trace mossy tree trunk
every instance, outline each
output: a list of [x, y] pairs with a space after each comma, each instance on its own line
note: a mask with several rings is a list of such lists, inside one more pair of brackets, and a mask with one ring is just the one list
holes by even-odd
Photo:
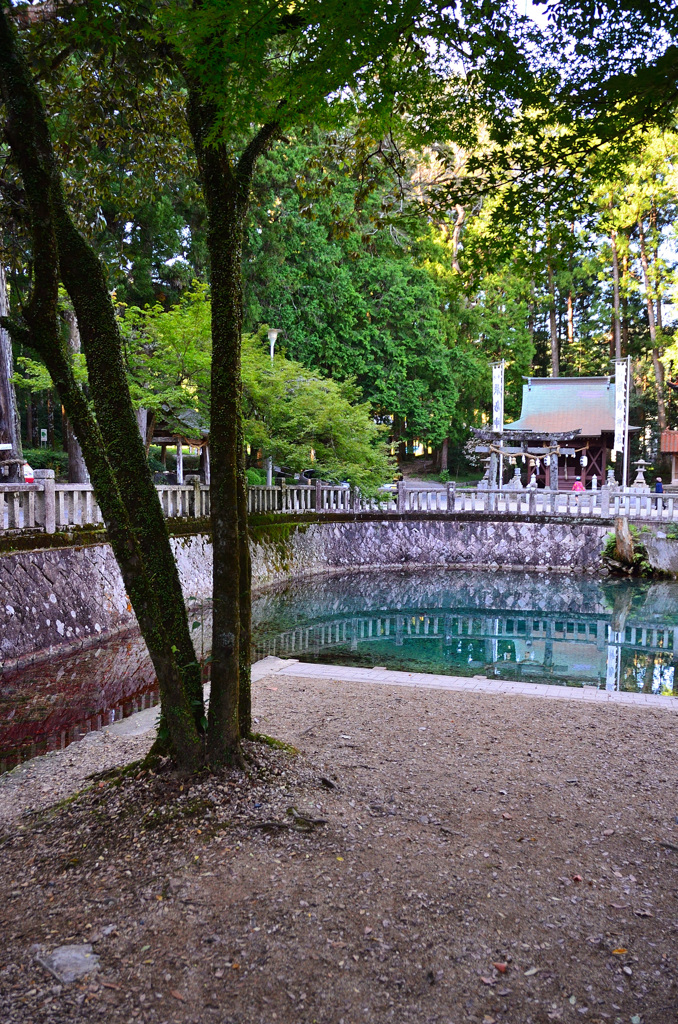
[[101, 261], [74, 224], [65, 203], [61, 179], [57, 170], [53, 184], [56, 233], [62, 279], [75, 308], [88, 371], [88, 385], [110, 462], [121, 489], [132, 527], [142, 548], [149, 576], [163, 597], [166, 627], [173, 640], [182, 674], [193, 706], [196, 725], [199, 729], [204, 716], [200, 672], [190, 635], [184, 600], [177, 568], [170, 544], [167, 526], [147, 461], [145, 442], [141, 437], [127, 382], [122, 340]]
[[[33, 288], [20, 325], [8, 320], [5, 325], [29, 342], [42, 355], [82, 447], [115, 556], [157, 674], [171, 752], [182, 766], [195, 769], [202, 760], [202, 748], [186, 684], [186, 652], [181, 651], [173, 634], [179, 617], [173, 593], [159, 569], [158, 542], [145, 551], [150, 523], [159, 524], [155, 508], [161, 515], [154, 487], [152, 497], [144, 480], [134, 482], [128, 493], [129, 474], [118, 475], [122, 435], [131, 440], [123, 426], [117, 435], [106, 420], [119, 421], [131, 408], [126, 380], [117, 373], [122, 364], [121, 345], [116, 349], [110, 328], [115, 319], [101, 263], [74, 228], [66, 211], [60, 179], [42, 102], [4, 8], [0, 5], [0, 89], [8, 115], [5, 132], [22, 177], [30, 216], [33, 264]], [[76, 309], [86, 352], [84, 324], [97, 338], [91, 349], [96, 384], [92, 389], [97, 420], [73, 376], [69, 355], [61, 336], [57, 313], [60, 271], [65, 284], [64, 264], [68, 266], [69, 293]], [[133, 415], [132, 435], [144, 452]], [[165, 540], [170, 559], [172, 554], [163, 521], [160, 537]], [[103, 346], [111, 370], [102, 372]], [[144, 458], [144, 476], [152, 487]], [[92, 321], [103, 318], [101, 331]], [[132, 464], [140, 468], [132, 453]], [[182, 597], [181, 610], [186, 619]]]
[[251, 562], [247, 521], [248, 512], [247, 505], [246, 460], [242, 417], [240, 417], [238, 427], [239, 432], [238, 447], [238, 505], [240, 578], [239, 608], [240, 620], [239, 651], [239, 730], [241, 738], [247, 737], [252, 731], [251, 688]]
[[211, 455], [211, 514], [214, 563], [213, 592], [213, 630], [210, 703], [208, 721], [208, 747], [211, 759], [229, 763], [240, 758], [240, 738], [250, 731], [250, 653], [251, 593], [244, 458], [241, 422], [241, 394], [242, 276], [241, 265], [244, 229], [256, 161], [274, 139], [278, 126], [269, 123], [260, 129], [234, 165], [226, 146], [213, 140], [217, 118], [213, 106], [204, 100], [198, 85], [188, 79], [187, 118], [196, 153], [208, 218], [207, 242], [211, 269], [212, 351], [210, 445]]

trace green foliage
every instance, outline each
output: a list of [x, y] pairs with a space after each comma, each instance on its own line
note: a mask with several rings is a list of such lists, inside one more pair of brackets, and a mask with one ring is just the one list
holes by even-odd
[[252, 467], [251, 467], [246, 470], [246, 475], [247, 481], [250, 486], [261, 486], [266, 484], [266, 475], [265, 471]]
[[[305, 0], [285, 15], [269, 3], [230, 4], [228, 19], [217, 0], [197, 5], [111, 4], [95, 0], [86, 11], [72, 4], [57, 24], [37, 23], [25, 37], [49, 104], [54, 141], [64, 167], [68, 197], [84, 230], [103, 256], [124, 311], [134, 401], [157, 412], [190, 406], [208, 420], [208, 353], [203, 341], [182, 348], [182, 296], [193, 291], [191, 280], [208, 276], [204, 209], [184, 114], [186, 87], [176, 69], [188, 70], [217, 108], [214, 130], [235, 162], [259, 125], [271, 119], [279, 125], [278, 141], [259, 166], [253, 189], [244, 267], [245, 330], [254, 333], [262, 322], [281, 328], [279, 351], [337, 381], [353, 380], [394, 439], [462, 443], [489, 410], [489, 360], [507, 360], [506, 418], [519, 413], [522, 375], [549, 373], [550, 311], [554, 308], [562, 374], [609, 372], [611, 308], [611, 231], [618, 232], [625, 347], [635, 359], [634, 421], [644, 428], [635, 443], [656, 447], [659, 383], [654, 376], [635, 224], [639, 213], [646, 217], [654, 303], [668, 302], [676, 281], [669, 238], [675, 218], [676, 138], [666, 95], [661, 129], [638, 130], [629, 104], [660, 89], [652, 77], [666, 41], [650, 24], [674, 33], [676, 24], [639, 5], [617, 24], [604, 4], [597, 20], [577, 15], [540, 30], [506, 4], [462, 4], [454, 14], [431, 3], [362, 4], [349, 10], [339, 4]], [[16, 297], [26, 281], [15, 267], [31, 264], [10, 162], [2, 201]], [[29, 352], [22, 352], [16, 381], [38, 392], [47, 383]], [[678, 369], [672, 329], [665, 324], [657, 339], [667, 373]], [[451, 36], [472, 55], [463, 77], [446, 47]], [[669, 420], [678, 417], [677, 400], [668, 395]], [[576, 60], [562, 33], [576, 35]], [[539, 66], [534, 54], [548, 52], [547, 67]], [[627, 49], [629, 25], [639, 46]]]
[[420, 237], [408, 236], [391, 221], [393, 178], [383, 167], [355, 170], [365, 142], [364, 138], [314, 134], [290, 139], [262, 159], [255, 187], [244, 265], [247, 330], [254, 330], [263, 320], [283, 331], [278, 343], [295, 359], [339, 381], [354, 379], [382, 423], [388, 423], [393, 438], [419, 438], [435, 445], [454, 432], [464, 432], [466, 419], [473, 418], [473, 404], [460, 399], [472, 381], [488, 394], [489, 374], [461, 325], [465, 315], [461, 283], [445, 270], [450, 259], [423, 218], [413, 224]]
[[179, 302], [167, 311], [158, 303], [143, 309], [133, 306], [120, 306], [120, 323], [125, 345], [131, 396], [134, 406], [148, 408], [174, 425], [177, 415], [189, 409], [197, 413], [197, 422], [207, 424], [209, 414], [211, 347], [210, 304], [206, 286], [194, 281], [191, 289], [186, 291]]
[[53, 450], [48, 448], [23, 448], [23, 456], [26, 462], [34, 469], [53, 469], [57, 476], [66, 476], [68, 472], [68, 456], [66, 452]]
[[278, 354], [271, 367], [265, 335], [244, 335], [242, 357], [244, 434], [246, 441], [255, 449], [273, 457], [276, 463], [297, 471], [313, 467], [324, 479], [337, 482], [345, 480], [368, 493], [384, 482], [393, 472], [387, 452], [384, 430], [375, 424], [368, 403], [360, 402], [358, 389], [352, 379], [339, 383], [307, 369], [299, 363]]

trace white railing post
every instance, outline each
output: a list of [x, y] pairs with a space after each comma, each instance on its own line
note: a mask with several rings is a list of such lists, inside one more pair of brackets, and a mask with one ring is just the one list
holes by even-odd
[[42, 485], [42, 497], [40, 513], [40, 524], [46, 533], [53, 535], [56, 531], [55, 479], [55, 474], [54, 470], [46, 469], [38, 469], [34, 471], [34, 479]]
[[21, 525], [20, 514], [20, 494], [17, 490], [7, 493], [8, 517], [8, 527], [10, 530], [15, 529], [19, 529]]
[[610, 491], [608, 485], [603, 485], [600, 491], [600, 512], [601, 518], [607, 518], [610, 514]]

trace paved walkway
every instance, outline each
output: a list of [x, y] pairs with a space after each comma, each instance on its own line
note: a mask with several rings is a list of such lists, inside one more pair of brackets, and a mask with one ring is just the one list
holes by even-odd
[[[253, 683], [270, 676], [287, 676], [375, 684], [527, 696], [601, 704], [629, 705], [678, 712], [678, 698], [651, 694], [607, 691], [588, 686], [576, 687], [492, 679], [483, 676], [465, 677], [392, 671], [379, 667], [368, 669], [299, 662], [294, 659], [282, 659], [270, 656], [257, 662], [252, 667]], [[105, 728], [112, 733], [123, 736], [138, 736], [156, 728], [160, 707], [146, 709]], [[206, 686], [205, 696], [210, 692]]]
[[651, 694], [609, 691], [598, 689], [592, 686], [576, 687], [547, 684], [490, 679], [484, 676], [466, 677], [392, 671], [379, 667], [370, 669], [307, 663], [291, 659], [268, 657], [253, 665], [253, 681], [270, 675], [331, 679], [339, 681], [464, 691], [518, 695], [601, 704], [623, 704], [678, 712], [678, 698]]

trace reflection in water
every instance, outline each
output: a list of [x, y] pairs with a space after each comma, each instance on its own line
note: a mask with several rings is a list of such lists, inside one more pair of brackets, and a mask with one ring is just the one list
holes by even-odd
[[[594, 686], [650, 693], [678, 693], [678, 584], [520, 573], [420, 569], [412, 571], [372, 572], [308, 578], [256, 597], [253, 602], [254, 658], [276, 655], [304, 660], [452, 674], [482, 674], [507, 679]], [[81, 651], [0, 673], [0, 771], [26, 756], [66, 745], [88, 732], [157, 702], [156, 679], [143, 641], [137, 633], [128, 633]], [[189, 614], [197, 656], [207, 670], [211, 624], [210, 607], [194, 606]]]
[[[157, 680], [144, 641], [136, 630], [129, 630], [95, 646], [66, 654], [55, 654], [30, 664], [0, 672], [0, 771], [4, 771], [25, 758], [53, 749], [62, 748], [86, 734], [158, 702]], [[206, 641], [211, 631], [211, 614], [209, 608], [197, 606], [189, 611], [196, 656], [203, 662], [206, 655]]]
[[74, 654], [49, 657], [49, 661], [40, 661], [23, 668], [4, 671], [0, 676], [0, 766], [3, 770], [27, 756], [64, 746], [89, 732], [157, 702], [157, 686], [155, 676], [144, 642], [135, 631]]
[[272, 655], [313, 661], [394, 668], [447, 674], [484, 674], [500, 678], [659, 693], [678, 691], [675, 661], [678, 657], [678, 584], [511, 572], [481, 572], [419, 569], [410, 571], [352, 574], [299, 581], [255, 599], [253, 610], [256, 658]]

